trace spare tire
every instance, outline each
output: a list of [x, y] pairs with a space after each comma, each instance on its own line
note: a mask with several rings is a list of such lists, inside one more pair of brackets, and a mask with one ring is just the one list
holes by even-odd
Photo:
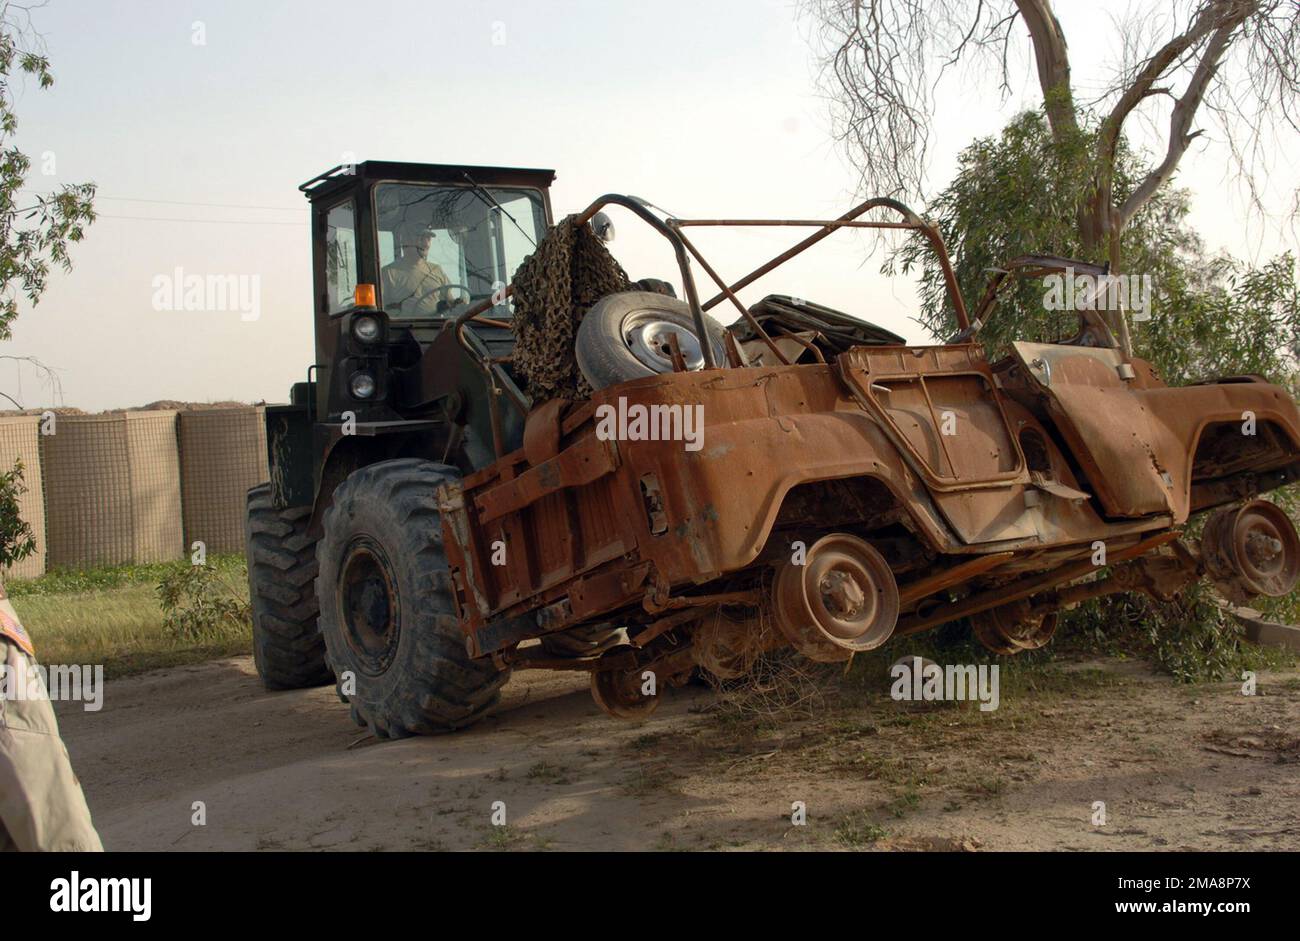
[[[668, 337], [674, 333], [688, 369], [703, 369], [704, 361], [701, 345], [695, 333], [694, 321], [687, 303], [658, 293], [633, 291], [608, 295], [593, 305], [583, 318], [576, 337], [575, 354], [580, 370], [595, 391], [634, 379], [673, 371], [673, 362], [669, 352]], [[725, 364], [725, 330], [721, 324], [705, 314], [704, 321], [715, 364]]]

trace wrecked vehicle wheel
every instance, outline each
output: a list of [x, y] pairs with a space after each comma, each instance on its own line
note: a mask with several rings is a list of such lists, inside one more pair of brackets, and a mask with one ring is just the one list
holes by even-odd
[[899, 593], [889, 564], [879, 552], [863, 540], [849, 534], [832, 534], [823, 537], [807, 549], [804, 565], [786, 562], [777, 575], [774, 585], [775, 622], [783, 635], [801, 653], [817, 662], [836, 662], [848, 659], [853, 653], [871, 650], [884, 644], [892, 634], [899, 614]]
[[1290, 593], [1300, 577], [1300, 539], [1290, 518], [1276, 505], [1264, 500], [1254, 500], [1242, 506], [1216, 511], [1207, 521], [1201, 540], [1202, 559], [1214, 587], [1230, 602], [1243, 605], [1259, 595], [1277, 597]]
[[1023, 602], [1017, 602], [972, 615], [970, 619], [971, 627], [976, 639], [991, 652], [1002, 655], [1012, 655], [1029, 650], [1039, 649], [1049, 643], [1055, 633], [1059, 618], [1056, 612], [1039, 615], [1030, 614], [1028, 605]]
[[[591, 674], [591, 692], [594, 700], [603, 711], [612, 717], [626, 719], [639, 719], [647, 717], [659, 707], [660, 695], [647, 696], [642, 693], [643, 669], [637, 668], [632, 670], [622, 669], [598, 670]], [[612, 659], [621, 657], [633, 649], [629, 645], [610, 650], [606, 656]]]
[[[672, 338], [676, 338], [677, 347], [688, 370], [700, 370], [705, 362], [689, 306], [684, 302], [658, 293], [633, 291], [607, 295], [591, 307], [580, 324], [575, 343], [575, 354], [580, 370], [594, 390], [598, 390], [634, 379], [673, 371]], [[706, 315], [704, 319], [715, 363], [725, 363], [724, 327]]]

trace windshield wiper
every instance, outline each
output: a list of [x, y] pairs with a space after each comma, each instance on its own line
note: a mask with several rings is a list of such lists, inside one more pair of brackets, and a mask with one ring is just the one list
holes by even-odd
[[536, 242], [512, 215], [500, 205], [490, 193], [474, 180], [468, 172], [463, 172], [463, 176], [471, 185], [477, 195], [486, 200], [488, 204], [496, 209], [507, 217], [532, 245], [536, 249]]

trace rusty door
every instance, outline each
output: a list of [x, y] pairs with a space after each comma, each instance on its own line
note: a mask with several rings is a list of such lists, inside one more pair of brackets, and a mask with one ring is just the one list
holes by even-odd
[[1173, 512], [1173, 481], [1164, 461], [1179, 461], [1185, 454], [1158, 455], [1152, 444], [1163, 440], [1157, 417], [1145, 406], [1142, 394], [1121, 376], [1122, 358], [1116, 349], [1023, 342], [1015, 342], [1012, 347], [1028, 378], [1046, 395], [1050, 416], [1078, 461], [1088, 484], [1111, 516], [1134, 517]]
[[839, 359], [843, 375], [861, 402], [881, 420], [888, 434], [932, 489], [945, 491], [1004, 486], [1022, 478], [1024, 463], [987, 365], [974, 346], [855, 348]]

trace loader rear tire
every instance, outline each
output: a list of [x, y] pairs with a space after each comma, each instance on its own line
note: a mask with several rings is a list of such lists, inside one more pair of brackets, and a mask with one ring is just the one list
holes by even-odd
[[454, 730], [478, 721], [496, 702], [509, 675], [488, 661], [470, 659], [457, 619], [437, 500], [437, 487], [458, 477], [455, 468], [421, 459], [396, 459], [369, 465], [351, 474], [334, 492], [317, 549], [319, 572], [317, 583], [321, 630], [341, 698], [351, 703], [354, 718], [381, 739]]
[[315, 580], [317, 569], [315, 540], [306, 534], [310, 506], [278, 510], [273, 506], [269, 484], [262, 484], [248, 491], [245, 536], [255, 666], [264, 684], [269, 691], [321, 686], [333, 680], [325, 658], [325, 647], [318, 628], [318, 613]]

